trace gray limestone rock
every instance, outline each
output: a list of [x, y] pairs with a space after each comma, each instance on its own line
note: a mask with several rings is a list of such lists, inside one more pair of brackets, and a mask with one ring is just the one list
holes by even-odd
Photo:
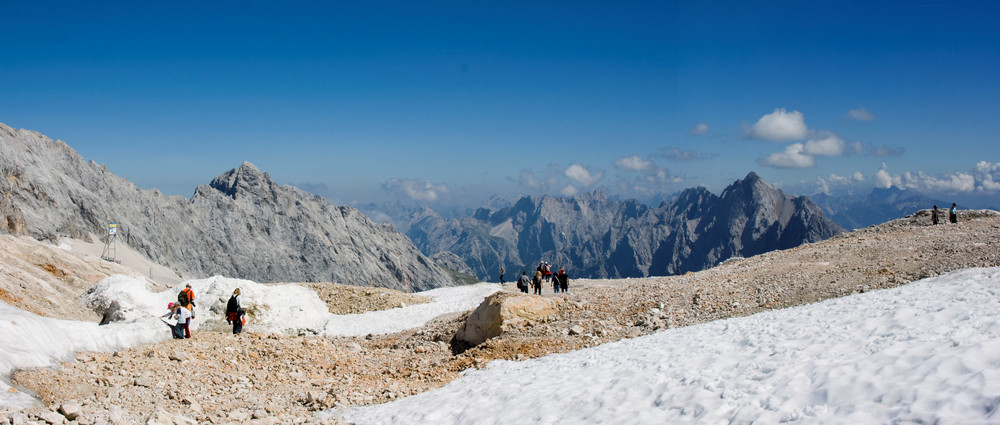
[[31, 236], [42, 241], [68, 237], [88, 239], [95, 234], [107, 239], [109, 222], [117, 223], [116, 243], [126, 243], [155, 262], [170, 267], [187, 279], [221, 275], [263, 282], [330, 282], [401, 289], [410, 281], [415, 291], [454, 285], [454, 280], [391, 225], [376, 224], [351, 206], [332, 206], [326, 200], [290, 186], [281, 186], [248, 162], [213, 179], [211, 183], [198, 187], [192, 197], [165, 196], [156, 190], [143, 190], [92, 161], [86, 161], [65, 143], [52, 140], [36, 132], [0, 127], [0, 232]]

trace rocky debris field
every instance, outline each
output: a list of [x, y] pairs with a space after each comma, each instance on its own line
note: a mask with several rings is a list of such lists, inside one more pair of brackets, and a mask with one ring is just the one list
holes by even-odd
[[407, 293], [379, 287], [362, 287], [340, 284], [309, 282], [292, 284], [306, 287], [316, 291], [319, 297], [325, 301], [331, 313], [340, 315], [351, 314], [358, 314], [370, 311], [376, 311], [423, 303], [431, 301], [430, 297]]
[[[75, 423], [79, 424], [160, 423], [322, 423], [310, 413], [327, 408], [381, 403], [436, 388], [458, 377], [466, 368], [481, 367], [495, 359], [521, 360], [588, 347], [668, 329], [890, 287], [960, 269], [1000, 265], [1000, 215], [990, 211], [961, 211], [959, 224], [931, 226], [929, 212], [925, 211], [904, 218], [840, 235], [824, 241], [744, 259], [732, 259], [712, 269], [680, 276], [609, 280], [570, 280], [570, 293], [556, 295], [549, 286], [543, 293], [555, 311], [507, 326], [502, 333], [472, 348], [454, 338], [472, 312], [443, 316], [420, 328], [395, 334], [345, 338], [282, 336], [249, 332], [242, 335], [200, 331], [193, 338], [139, 346], [113, 353], [81, 353], [58, 369], [22, 370], [12, 376], [15, 384], [38, 395], [47, 406], [0, 414], [0, 423]], [[339, 295], [337, 288], [324, 293], [323, 298], [389, 298], [380, 291], [350, 288]], [[516, 297], [512, 283], [503, 290]], [[392, 307], [395, 300], [378, 305]]]

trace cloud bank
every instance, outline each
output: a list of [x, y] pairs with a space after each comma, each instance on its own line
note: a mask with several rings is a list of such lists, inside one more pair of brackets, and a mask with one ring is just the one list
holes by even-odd
[[400, 196], [414, 200], [431, 202], [445, 199], [450, 195], [451, 191], [449, 187], [443, 184], [437, 185], [428, 180], [421, 182], [417, 180], [393, 178], [382, 184], [382, 189]]

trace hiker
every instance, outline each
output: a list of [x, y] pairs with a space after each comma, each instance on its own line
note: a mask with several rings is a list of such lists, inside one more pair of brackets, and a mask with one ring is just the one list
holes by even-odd
[[956, 205], [957, 204], [953, 203], [949, 211], [949, 221], [954, 224], [957, 224], [957, 216]]
[[227, 304], [226, 313], [226, 318], [227, 322], [232, 324], [233, 328], [233, 335], [241, 333], [243, 328], [245, 311], [241, 307], [240, 297], [241, 293], [240, 289], [236, 288], [233, 293]]
[[[556, 274], [552, 276], [551, 280], [554, 292], [555, 293], [559, 293], [560, 287], [560, 283], [559, 276], [560, 275]], [[561, 269], [560, 267], [560, 271], [561, 273]]]
[[530, 282], [529, 278], [526, 275], [526, 271], [522, 271], [522, 275], [518, 281], [517, 284], [520, 291], [524, 293], [528, 293], [528, 289]]
[[177, 321], [176, 324], [172, 325], [172, 335], [174, 339], [182, 339], [191, 337], [189, 328], [191, 317], [191, 311], [179, 304], [171, 303], [168, 306], [168, 313], [160, 317], [168, 320], [176, 317]]
[[178, 295], [178, 303], [183, 307], [187, 308], [193, 318], [195, 313], [193, 309], [196, 305], [194, 302], [194, 298], [195, 296], [191, 286], [191, 284], [187, 284], [185, 288]]
[[502, 285], [505, 284], [504, 277], [505, 270], [503, 265], [501, 263], [499, 271], [499, 278], [500, 282]]
[[533, 292], [534, 294], [541, 295], [542, 278], [542, 272], [540, 271], [536, 271], [536, 273], [532, 282], [533, 284], [534, 291]]
[[550, 281], [552, 275], [551, 270], [551, 266], [547, 261], [546, 263], [545, 261], [543, 270], [544, 276], [543, 276], [546, 282]]
[[938, 213], [938, 209], [937, 205], [934, 205], [931, 216], [933, 226], [939, 224]]
[[561, 267], [557, 275], [557, 279], [559, 282], [560, 290], [564, 293], [568, 291], [568, 276], [565, 272], [563, 268]]

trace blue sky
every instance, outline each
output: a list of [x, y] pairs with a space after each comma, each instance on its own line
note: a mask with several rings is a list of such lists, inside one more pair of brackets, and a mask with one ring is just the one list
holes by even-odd
[[573, 194], [599, 189], [611, 194], [643, 199], [701, 184], [716, 192], [751, 171], [795, 194], [861, 192], [890, 185], [947, 195], [994, 199], [1000, 189], [1000, 45], [1000, 2], [845, 2], [571, 2], [297, 2], [19, 2], [3, 1], [4, 24], [0, 26], [0, 122], [63, 140], [80, 153], [144, 188], [186, 197], [221, 173], [249, 160], [277, 181], [319, 192], [338, 204], [403, 199], [433, 204], [479, 204], [490, 195]]

